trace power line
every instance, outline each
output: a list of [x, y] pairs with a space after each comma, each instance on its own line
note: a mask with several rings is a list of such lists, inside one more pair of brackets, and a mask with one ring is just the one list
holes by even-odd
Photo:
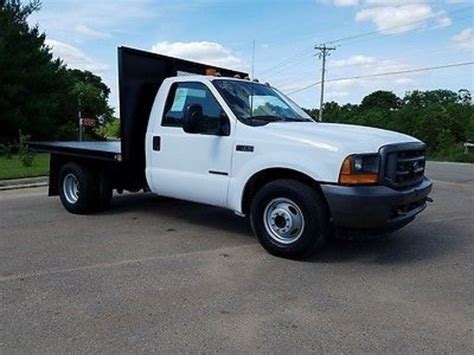
[[312, 49], [306, 49], [299, 51], [291, 56], [278, 63], [275, 65], [264, 70], [261, 74], [264, 73], [270, 72], [281, 67], [283, 67], [287, 65], [296, 59], [300, 59], [301, 57], [306, 55], [312, 52]]
[[[395, 29], [401, 28], [417, 24], [427, 22], [425, 21], [439, 17], [439, 12], [426, 18], [419, 20], [406, 23], [400, 25], [392, 26], [373, 31], [366, 32], [348, 36], [337, 39], [330, 41], [324, 43], [326, 44], [332, 44], [355, 39], [380, 33]], [[462, 12], [467, 9], [472, 9], [474, 6], [471, 5], [466, 7], [448, 12], [445, 14], [451, 14], [459, 12]], [[386, 35], [391, 35], [390, 33]]]
[[[372, 62], [368, 62], [348, 64], [338, 65], [330, 65], [326, 68], [333, 71], [341, 69], [357, 67], [380, 65], [389, 65], [388, 60], [393, 62], [403, 60], [411, 57], [416, 56], [420, 53], [426, 54], [427, 53], [432, 53], [446, 51], [446, 47], [442, 47], [431, 49], [425, 49], [421, 47], [417, 46], [415, 50], [405, 52], [407, 55], [392, 58], [384, 59], [385, 58], [371, 57], [376, 61]], [[283, 77], [284, 78], [275, 79], [276, 85], [280, 86], [293, 81], [300, 79], [306, 78], [314, 72], [312, 71], [299, 72], [297, 76]], [[457, 55], [456, 53], [448, 53], [447, 56], [452, 56]], [[412, 46], [408, 48], [414, 48]]]
[[[307, 58], [303, 58], [306, 54], [296, 58], [292, 57], [288, 58], [285, 62], [280, 63], [280, 69], [273, 73], [270, 68], [264, 71], [270, 73], [262, 77], [263, 80], [267, 80], [269, 78], [287, 71], [294, 68], [287, 65], [295, 64]], [[405, 35], [409, 32], [404, 32], [402, 33], [397, 33], [383, 34], [377, 37], [371, 38], [361, 38], [355, 42], [360, 42], [366, 40], [374, 40], [383, 38], [387, 37], [391, 37]], [[456, 22], [460, 20], [473, 17], [470, 15], [459, 18], [452, 19], [452, 22]], [[355, 66], [362, 65], [364, 64], [352, 64], [346, 66]], [[327, 44], [332, 42], [326, 42]]]
[[[375, 60], [365, 62], [348, 64], [336, 65], [330, 65], [326, 68], [332, 71], [342, 69], [356, 67], [371, 66], [378, 65], [382, 65], [391, 64], [387, 62], [389, 60], [393, 62], [396, 61], [411, 57], [421, 52], [423, 53], [427, 53], [444, 51], [447, 49], [443, 47], [444, 48], [437, 48], [432, 50], [428, 50], [420, 49], [416, 51], [409, 52], [410, 54], [405, 56], [386, 59], [374, 57], [369, 57]], [[275, 80], [277, 85], [280, 86], [283, 84], [310, 76], [314, 71], [306, 71], [300, 73], [296, 76], [285, 77]], [[456, 53], [451, 53], [447, 55], [453, 55]], [[393, 64], [398, 64], [397, 62]]]
[[[414, 28], [411, 30], [402, 32], [394, 33], [387, 33], [383, 34], [383, 33], [375, 37], [369, 38], [363, 38], [365, 36], [360, 36], [361, 38], [356, 38], [350, 43], [352, 44], [357, 43], [382, 39], [388, 37], [395, 37], [402, 36], [416, 32], [419, 32], [426, 29], [427, 28], [423, 28], [419, 27], [421, 28]], [[451, 18], [452, 23], [458, 22], [465, 19], [472, 19], [473, 15], [471, 13], [470, 15], [459, 17], [455, 17]], [[443, 27], [434, 25], [430, 28], [432, 29], [445, 28]], [[326, 42], [326, 44], [330, 44], [330, 42]], [[383, 31], [385, 30], [380, 30]]]
[[[403, 53], [407, 53], [407, 55], [391, 58], [386, 59], [380, 58], [380, 60], [385, 61], [398, 61], [415, 56], [419, 55], [420, 52], [424, 54], [429, 53], [433, 53], [437, 52], [446, 51], [446, 47], [428, 49], [420, 48], [418, 45], [417, 50], [405, 52]], [[375, 62], [366, 61], [368, 62], [346, 64], [329, 66], [328, 69], [336, 69], [352, 67], [366, 66], [370, 66], [378, 63]], [[446, 55], [453, 55], [457, 53], [449, 53]], [[375, 60], [378, 59], [375, 57], [369, 57]], [[380, 63], [383, 64], [385, 63]]]
[[[326, 80], [326, 82], [334, 82], [347, 80], [354, 79], [358, 79], [376, 77], [395, 75], [411, 73], [449, 68], [464, 66], [474, 64], [474, 60], [470, 62], [467, 62], [451, 64], [430, 67], [426, 67], [408, 70], [387, 72], [349, 77], [345, 77]], [[319, 81], [303, 87], [286, 94], [288, 95], [292, 95], [296, 93], [300, 92], [315, 86], [321, 84], [321, 81]]]
[[[439, 12], [423, 19], [407, 23], [401, 25], [393, 26], [373, 31], [362, 33], [340, 38], [330, 41], [325, 42], [326, 45], [360, 38], [384, 32], [386, 31], [426, 22], [428, 20], [433, 19], [439, 16]], [[263, 78], [267, 78], [291, 69], [292, 68], [286, 68], [275, 73], [269, 74], [276, 69], [285, 67], [292, 63], [295, 59], [297, 62], [301, 61], [301, 57], [306, 55], [312, 51], [307, 49], [298, 52], [294, 54], [273, 66], [266, 69], [260, 74], [264, 74]], [[474, 8], [474, 4], [470, 6], [465, 7], [451, 11], [445, 13], [448, 15], [453, 15], [453, 14]], [[385, 34], [376, 38], [381, 38], [389, 36], [403, 35], [407, 32], [402, 32], [400, 33], [391, 33]], [[456, 21], [472, 17], [472, 13], [471, 15], [455, 19]]]
[[[291, 61], [280, 67], [280, 69], [274, 72], [270, 72], [270, 73], [262, 77], [262, 80], [267, 80], [267, 79], [275, 76], [276, 75], [280, 74], [289, 70], [294, 69], [294, 65], [303, 61], [310, 58], [312, 55], [311, 53], [311, 56], [306, 55], [299, 58], [294, 59]], [[293, 65], [289, 66], [287, 66], [291, 64]]]

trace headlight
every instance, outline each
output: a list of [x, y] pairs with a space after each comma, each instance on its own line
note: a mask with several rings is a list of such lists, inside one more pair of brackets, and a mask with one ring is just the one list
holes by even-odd
[[352, 185], [375, 184], [379, 181], [380, 158], [378, 154], [366, 154], [362, 155], [351, 155], [345, 159], [342, 165], [339, 177], [339, 183], [345, 185]]

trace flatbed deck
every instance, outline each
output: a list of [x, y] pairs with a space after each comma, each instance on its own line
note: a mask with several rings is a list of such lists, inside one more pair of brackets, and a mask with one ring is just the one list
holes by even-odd
[[106, 160], [121, 161], [121, 141], [101, 141], [97, 142], [87, 141], [52, 141], [50, 142], [33, 142], [29, 143], [29, 147], [33, 150], [38, 151], [47, 152], [55, 154], [64, 154], [82, 157], [92, 158]]

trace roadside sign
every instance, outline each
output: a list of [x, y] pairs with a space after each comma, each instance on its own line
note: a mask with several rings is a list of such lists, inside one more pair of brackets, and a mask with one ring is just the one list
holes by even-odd
[[96, 125], [96, 121], [95, 119], [87, 118], [81, 118], [80, 121], [81, 126], [86, 127], [94, 127]]

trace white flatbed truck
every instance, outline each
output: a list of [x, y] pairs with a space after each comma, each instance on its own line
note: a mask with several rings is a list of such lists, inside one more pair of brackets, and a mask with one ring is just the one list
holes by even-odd
[[[367, 232], [396, 230], [411, 222], [426, 206], [433, 183], [425, 175], [425, 144], [410, 136], [385, 130], [359, 126], [316, 122], [286, 96], [269, 85], [241, 79], [248, 74], [127, 48], [119, 47], [119, 66], [121, 142], [37, 142], [29, 144], [32, 150], [51, 152], [49, 195], [59, 195], [64, 206], [70, 213], [85, 214], [108, 208], [113, 190], [148, 191], [160, 195], [227, 208], [242, 216], [249, 216], [253, 230], [263, 247], [272, 254], [290, 258], [303, 258], [321, 247], [334, 230]], [[205, 75], [213, 72], [221, 75]]]

